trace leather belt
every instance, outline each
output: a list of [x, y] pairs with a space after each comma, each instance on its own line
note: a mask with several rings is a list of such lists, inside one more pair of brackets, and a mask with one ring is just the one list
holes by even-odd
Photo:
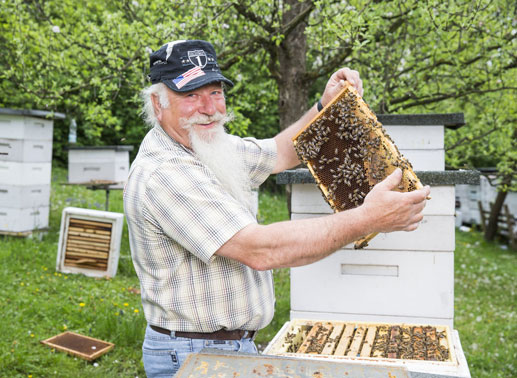
[[[243, 338], [253, 338], [256, 331], [236, 330], [226, 330], [222, 329], [217, 331], [209, 333], [187, 332], [176, 331], [174, 336], [195, 339], [222, 340], [239, 340]], [[157, 326], [151, 325], [149, 326], [155, 331], [163, 334], [170, 335], [172, 331]]]

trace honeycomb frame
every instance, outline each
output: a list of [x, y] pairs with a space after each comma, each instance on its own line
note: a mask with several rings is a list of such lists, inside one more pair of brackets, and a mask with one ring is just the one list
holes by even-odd
[[[326, 106], [303, 128], [292, 139], [295, 150], [299, 158], [307, 167], [314, 178], [325, 200], [336, 213], [360, 206], [371, 189], [398, 168], [402, 169], [402, 179], [396, 190], [402, 192], [407, 192], [419, 189], [423, 186], [413, 170], [411, 163], [401, 153], [376, 116], [355, 89], [346, 81], [344, 87], [334, 99]], [[354, 248], [359, 249], [365, 247], [376, 234], [376, 232], [354, 242]]]

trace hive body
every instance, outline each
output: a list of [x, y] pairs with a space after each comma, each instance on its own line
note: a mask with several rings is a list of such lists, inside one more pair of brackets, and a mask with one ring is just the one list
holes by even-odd
[[[399, 151], [374, 114], [352, 86], [346, 83], [344, 89], [305, 127], [293, 138], [294, 147], [301, 161], [308, 167], [325, 199], [335, 212], [351, 209], [361, 205], [369, 191], [398, 167], [402, 170], [403, 176], [397, 190], [406, 192], [421, 188], [422, 185], [414, 172], [410, 163]], [[357, 248], [364, 247], [374, 234], [355, 242]]]

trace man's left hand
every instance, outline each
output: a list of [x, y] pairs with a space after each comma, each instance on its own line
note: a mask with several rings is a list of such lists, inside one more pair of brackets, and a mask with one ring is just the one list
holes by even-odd
[[323, 106], [327, 105], [342, 89], [345, 84], [345, 81], [349, 82], [358, 92], [362, 98], [363, 92], [363, 88], [361, 79], [358, 71], [347, 68], [341, 68], [332, 75], [327, 83], [325, 90], [321, 98], [321, 102]]

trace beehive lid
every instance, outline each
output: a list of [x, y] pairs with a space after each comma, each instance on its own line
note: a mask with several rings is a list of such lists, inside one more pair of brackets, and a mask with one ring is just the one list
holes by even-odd
[[45, 340], [42, 340], [41, 343], [57, 350], [62, 351], [89, 361], [93, 361], [113, 349], [115, 345], [112, 343], [82, 335], [68, 331]]

